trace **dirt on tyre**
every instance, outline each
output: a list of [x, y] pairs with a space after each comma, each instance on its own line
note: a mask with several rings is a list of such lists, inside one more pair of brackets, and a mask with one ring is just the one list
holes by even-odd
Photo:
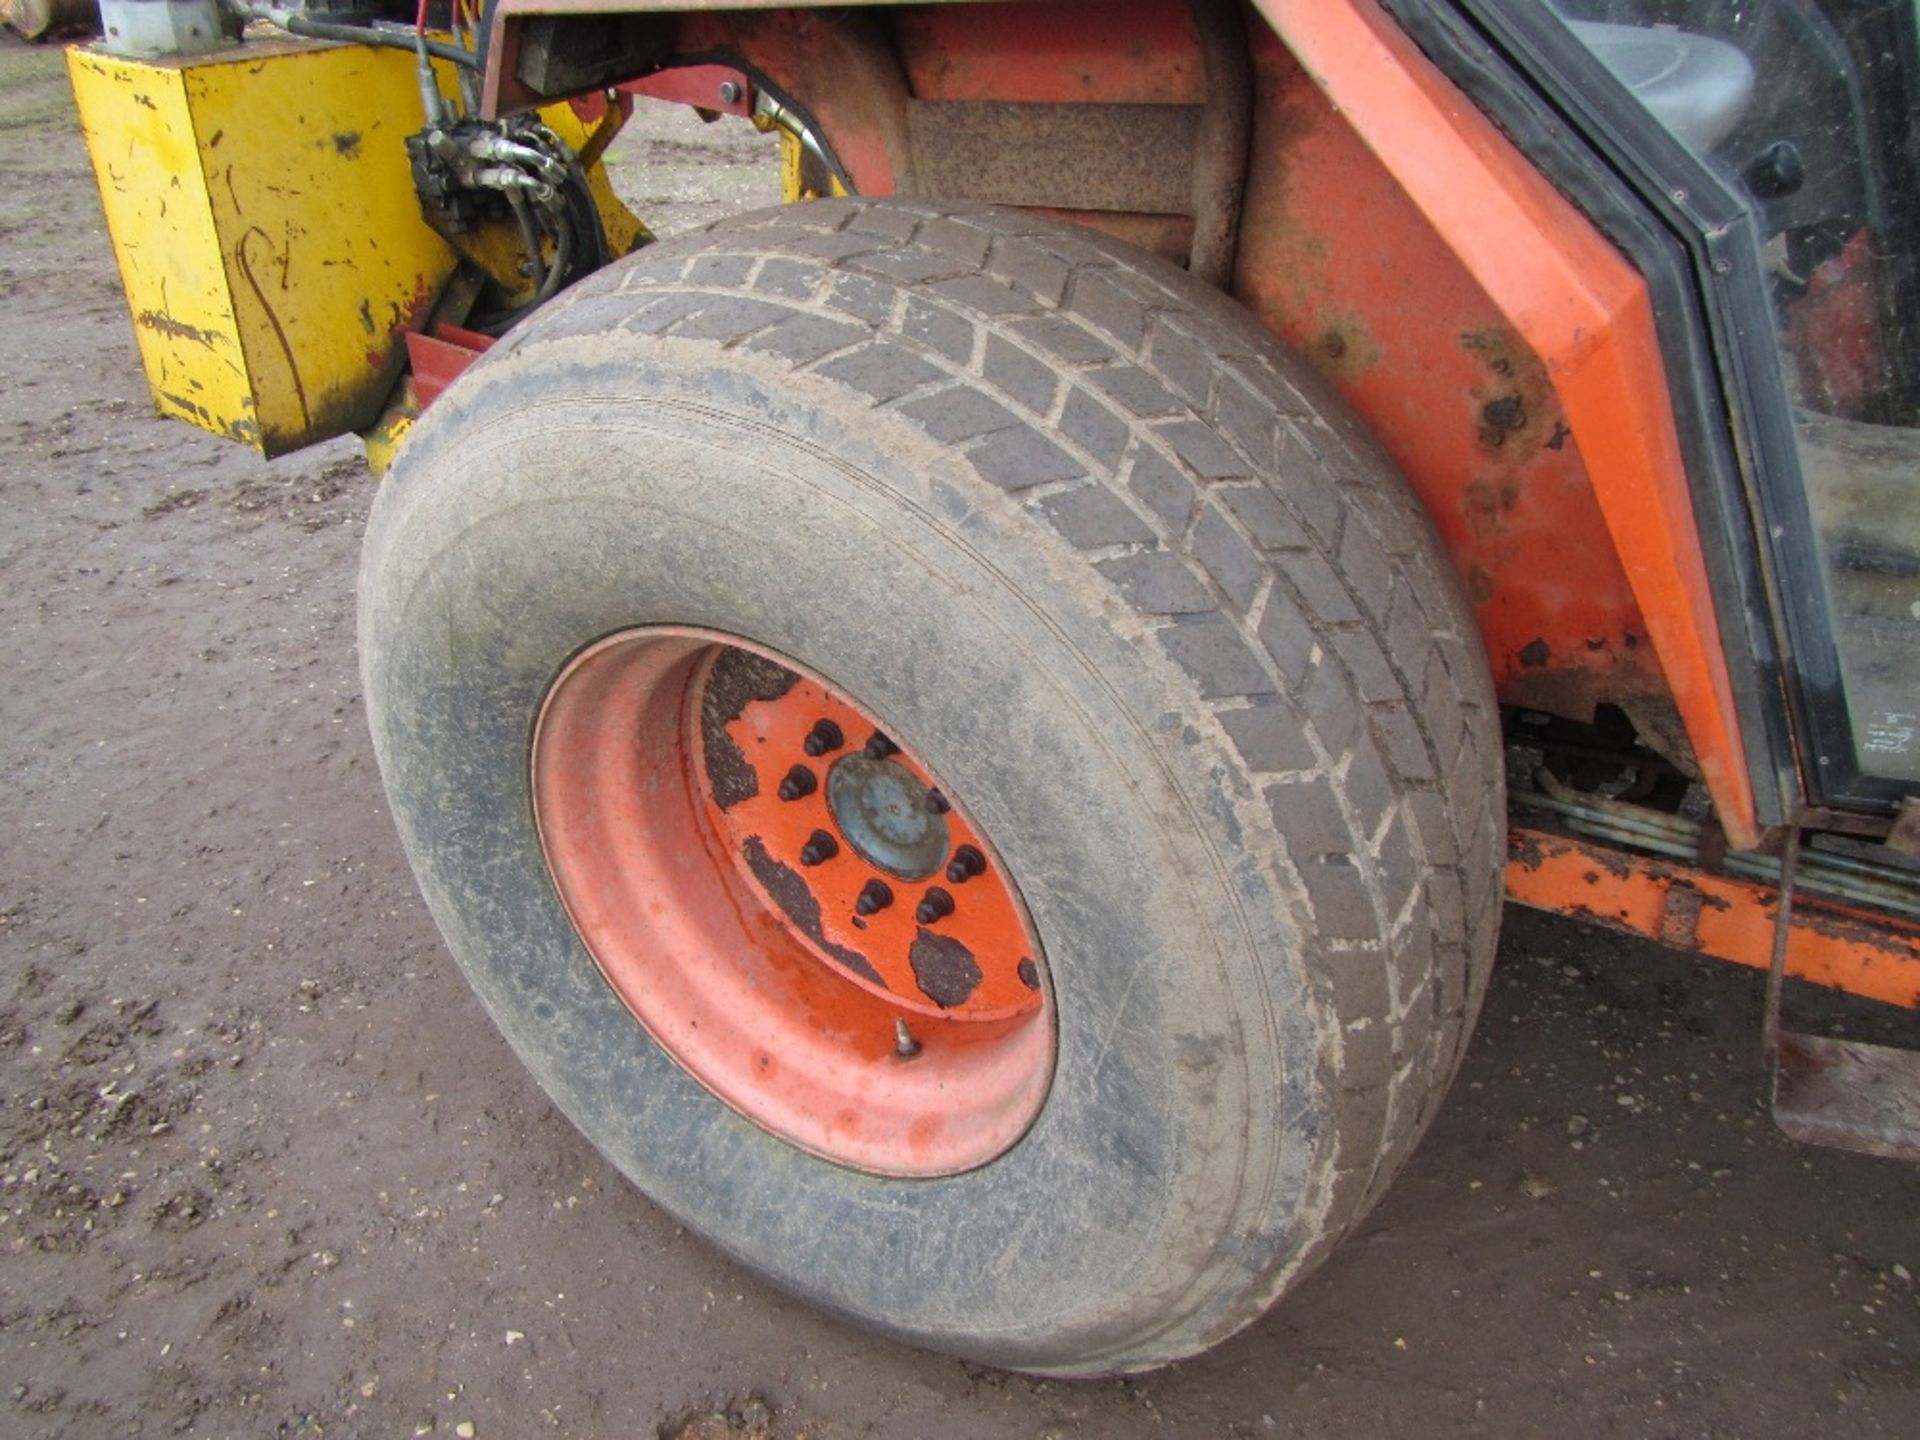
[[1441, 549], [1401, 478], [1318, 378], [1220, 295], [1114, 241], [1016, 213], [900, 202], [826, 201], [749, 215], [647, 250], [577, 286], [477, 364], [421, 421], [378, 499], [365, 550], [359, 619], [370, 722], [397, 824], [435, 919], [487, 1010], [557, 1105], [653, 1201], [778, 1285], [890, 1334], [989, 1364], [1076, 1376], [1146, 1368], [1196, 1352], [1246, 1325], [1320, 1261], [1380, 1195], [1431, 1117], [1471, 1030], [1495, 944], [1504, 838], [1497, 714], [1473, 625]]

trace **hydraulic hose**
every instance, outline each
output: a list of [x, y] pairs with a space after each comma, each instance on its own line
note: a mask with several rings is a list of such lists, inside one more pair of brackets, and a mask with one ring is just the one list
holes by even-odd
[[524, 195], [517, 189], [508, 188], [504, 193], [519, 225], [527, 249], [530, 274], [537, 298], [545, 291], [550, 277], [545, 267], [539, 233]]
[[428, 54], [464, 68], [478, 70], [478, 60], [473, 52], [450, 42], [428, 39], [423, 41], [411, 30], [390, 30], [364, 26], [314, 20], [300, 12], [263, 4], [245, 4], [232, 7], [253, 19], [264, 20], [290, 33], [308, 38], [323, 39], [416, 51], [423, 42]]

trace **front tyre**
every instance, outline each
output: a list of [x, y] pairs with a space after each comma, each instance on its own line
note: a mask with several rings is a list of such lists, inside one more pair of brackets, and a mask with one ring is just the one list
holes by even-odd
[[1140, 1369], [1193, 1353], [1244, 1326], [1310, 1269], [1377, 1199], [1430, 1117], [1471, 1029], [1496, 936], [1503, 808], [1493, 701], [1472, 627], [1437, 543], [1401, 481], [1317, 379], [1234, 308], [1178, 271], [1101, 238], [1014, 213], [891, 202], [831, 201], [751, 215], [645, 251], [574, 288], [481, 361], [420, 423], [375, 506], [361, 580], [361, 640], [370, 718], [387, 790], [414, 869], [444, 936], [490, 1014], [557, 1104], [653, 1200], [779, 1285], [891, 1334], [991, 1364], [1069, 1375]]

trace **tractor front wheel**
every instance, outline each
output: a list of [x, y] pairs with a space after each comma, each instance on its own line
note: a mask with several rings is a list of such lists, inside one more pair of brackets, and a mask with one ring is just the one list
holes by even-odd
[[1494, 704], [1470, 619], [1434, 535], [1398, 476], [1316, 376], [1227, 301], [1178, 271], [1102, 238], [1019, 214], [894, 202], [828, 201], [751, 215], [644, 251], [579, 285], [492, 351], [433, 407], [404, 448], [374, 510], [360, 587], [364, 681], [380, 765], [408, 854], [441, 930], [489, 1013], [559, 1107], [655, 1202], [778, 1285], [895, 1335], [984, 1362], [1063, 1375], [1135, 1370], [1187, 1355], [1243, 1327], [1311, 1268], [1375, 1201], [1425, 1126], [1462, 1051], [1491, 962], [1500, 892], [1501, 778]]

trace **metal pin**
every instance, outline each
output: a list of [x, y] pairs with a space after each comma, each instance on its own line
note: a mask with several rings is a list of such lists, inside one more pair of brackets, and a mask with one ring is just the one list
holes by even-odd
[[896, 1055], [903, 1059], [910, 1059], [920, 1053], [921, 1047], [909, 1032], [904, 1018], [896, 1017], [895, 1025], [896, 1039]]

